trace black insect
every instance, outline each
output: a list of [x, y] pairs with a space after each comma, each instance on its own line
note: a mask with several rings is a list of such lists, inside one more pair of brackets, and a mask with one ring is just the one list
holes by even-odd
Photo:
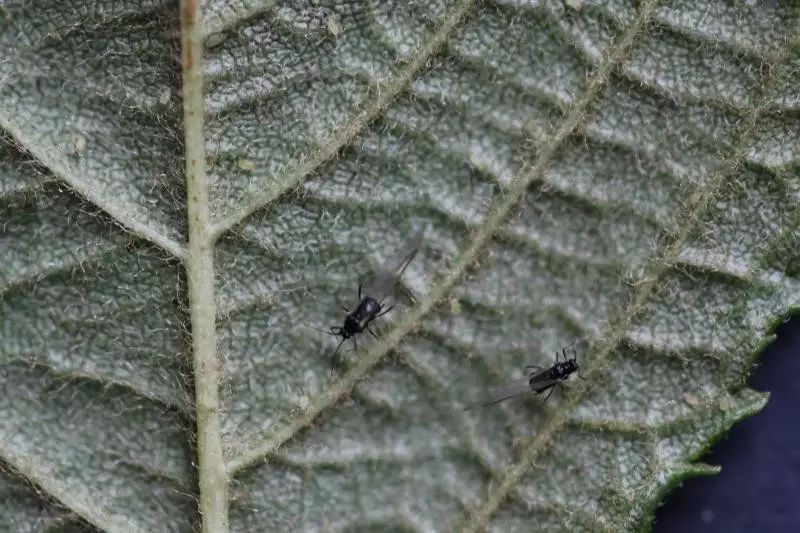
[[[529, 365], [525, 367], [525, 371], [530, 371], [527, 377], [517, 381], [497, 390], [485, 401], [477, 405], [484, 407], [494, 404], [531, 391], [535, 394], [540, 394], [545, 391], [549, 391], [544, 401], [548, 399], [557, 386], [563, 387], [563, 382], [576, 372], [579, 378], [584, 379], [579, 373], [580, 367], [577, 362], [577, 356], [568, 359], [566, 348], [562, 348], [561, 353], [563, 360], [559, 361], [559, 352], [556, 353], [556, 362], [550, 368], [545, 368], [535, 365]], [[476, 406], [474, 405], [466, 408], [469, 409]]]
[[367, 285], [358, 284], [358, 305], [351, 311], [346, 307], [342, 305], [342, 309], [347, 313], [342, 326], [334, 326], [326, 333], [342, 338], [333, 354], [332, 365], [332, 371], [336, 361], [336, 356], [342, 344], [348, 339], [353, 339], [353, 350], [357, 349], [356, 336], [364, 331], [368, 332], [377, 339], [377, 334], [370, 326], [373, 321], [389, 312], [394, 308], [394, 304], [385, 307], [384, 302], [406, 269], [417, 253], [422, 241], [423, 231], [418, 231], [397, 255], [385, 262], [372, 279]]

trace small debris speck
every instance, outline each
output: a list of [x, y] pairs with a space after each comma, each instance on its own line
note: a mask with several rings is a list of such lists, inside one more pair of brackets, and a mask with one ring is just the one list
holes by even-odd
[[164, 105], [168, 104], [171, 98], [171, 90], [168, 86], [162, 90], [162, 91], [159, 97], [159, 103], [160, 105]]
[[212, 48], [219, 45], [224, 42], [227, 38], [226, 32], [219, 32], [211, 35], [205, 40], [205, 46], [208, 48]]
[[718, 406], [721, 411], [725, 412], [729, 411], [732, 407], [732, 402], [730, 398], [728, 397], [724, 397], [719, 400], [719, 402]]
[[309, 400], [308, 396], [304, 395], [301, 395], [297, 400], [297, 407], [300, 409], [304, 411], [308, 408], [309, 404]]
[[687, 404], [691, 406], [695, 406], [699, 405], [700, 401], [698, 397], [690, 393], [685, 393], [683, 397]]
[[75, 134], [73, 138], [73, 153], [78, 156], [82, 156], [86, 150], [87, 140], [83, 135], [79, 134]]
[[335, 18], [334, 16], [330, 16], [327, 20], [327, 28], [333, 37], [338, 37], [342, 30], [341, 26]]
[[240, 169], [247, 171], [251, 171], [255, 170], [256, 166], [254, 162], [248, 159], [243, 158], [238, 161], [238, 165]]

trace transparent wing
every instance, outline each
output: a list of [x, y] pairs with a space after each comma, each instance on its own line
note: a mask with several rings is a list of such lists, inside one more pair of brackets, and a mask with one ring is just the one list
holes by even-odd
[[532, 392], [529, 382], [530, 378], [525, 377], [495, 390], [485, 400], [467, 407], [467, 410], [476, 407], [485, 407], [511, 398], [523, 394]]
[[363, 289], [363, 295], [372, 297], [380, 300], [390, 295], [393, 289], [405, 270], [416, 255], [422, 243], [424, 234], [424, 230], [420, 230], [405, 243], [398, 252], [383, 263], [374, 276], [362, 285]]
[[547, 378], [542, 372], [539, 376], [535, 376], [532, 378], [530, 378], [529, 389], [538, 394], [543, 391], [561, 382], [557, 379]]

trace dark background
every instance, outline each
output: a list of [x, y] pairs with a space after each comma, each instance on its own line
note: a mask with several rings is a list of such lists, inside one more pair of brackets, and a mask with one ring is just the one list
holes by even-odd
[[735, 532], [800, 532], [800, 316], [796, 316], [777, 329], [777, 339], [764, 353], [748, 382], [756, 390], [770, 392], [769, 402], [761, 412], [735, 426], [728, 435], [715, 444], [710, 453], [701, 460], [705, 463], [722, 466], [722, 472], [716, 476], [689, 479], [667, 496], [655, 516], [654, 533]]

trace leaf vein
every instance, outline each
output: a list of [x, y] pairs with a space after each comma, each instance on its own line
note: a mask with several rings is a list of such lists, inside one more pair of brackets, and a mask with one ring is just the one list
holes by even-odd
[[[787, 45], [773, 61], [773, 68], [763, 88], [760, 103], [752, 108], [750, 115], [738, 129], [737, 142], [731, 156], [706, 183], [697, 187], [686, 204], [686, 208], [678, 220], [686, 221], [678, 230], [672, 240], [665, 243], [664, 250], [650, 261], [649, 272], [642, 277], [647, 279], [635, 287], [630, 304], [623, 308], [616, 318], [610, 322], [609, 333], [598, 344], [595, 357], [586, 365], [585, 376], [590, 380], [592, 374], [598, 371], [610, 356], [614, 348], [623, 337], [629, 325], [651, 296], [657, 293], [660, 276], [674, 261], [707, 206], [726, 180], [746, 158], [748, 143], [762, 114], [770, 108], [770, 89], [777, 78], [777, 67], [785, 62], [793, 45]], [[588, 389], [588, 385], [576, 389], [567, 402], [555, 411], [520, 459], [508, 468], [501, 477], [495, 491], [489, 495], [486, 504], [470, 518], [464, 527], [464, 531], [478, 531], [486, 526], [490, 518], [539, 456], [547, 447], [554, 436], [567, 422], [571, 414]], [[628, 30], [627, 40], [631, 41], [645, 25], [655, 5], [655, 0], [644, 4], [633, 27]]]
[[340, 127], [314, 152], [304, 161], [298, 164], [295, 169], [282, 177], [282, 184], [276, 188], [267, 190], [263, 193], [252, 196], [246, 203], [214, 223], [210, 232], [211, 238], [216, 239], [223, 233], [240, 223], [256, 211], [268, 205], [281, 196], [297, 187], [317, 169], [331, 159], [344, 147], [353, 141], [400, 93], [406, 89], [416, 73], [425, 67], [430, 57], [437, 53], [451, 33], [474, 4], [474, 0], [462, 0], [432, 35], [432, 37], [406, 65], [400, 69], [397, 75], [384, 86], [376, 87], [376, 98], [351, 120]]
[[267, 433], [262, 441], [230, 458], [228, 462], [228, 472], [232, 475], [264, 459], [311, 424], [321, 412], [334, 405], [388, 353], [396, 347], [406, 335], [417, 329], [422, 320], [450, 291], [491, 240], [494, 234], [527, 190], [530, 184], [541, 180], [560, 148], [573, 132], [587, 117], [586, 110], [605, 85], [612, 70], [624, 54], [634, 35], [643, 28], [649, 9], [644, 9], [638, 23], [624, 37], [619, 45], [610, 47], [609, 58], [589, 81], [583, 97], [579, 98], [551, 140], [542, 147], [539, 158], [529, 171], [514, 181], [505, 193], [496, 198], [482, 226], [470, 240], [470, 244], [453, 267], [443, 275], [439, 283], [433, 287], [428, 297], [418, 306], [412, 309], [385, 338], [384, 342], [375, 345], [338, 381], [311, 401], [307, 409], [277, 429]]
[[72, 172], [68, 165], [59, 160], [58, 151], [42, 148], [20, 129], [4, 114], [0, 114], [0, 128], [4, 129], [16, 142], [33, 156], [37, 161], [47, 168], [59, 179], [80, 195], [109, 214], [117, 222], [136, 235], [160, 247], [181, 260], [186, 259], [186, 251], [184, 245], [161, 233], [158, 229], [140, 221], [130, 210], [113, 198], [105, 196], [90, 184], [85, 182]]

